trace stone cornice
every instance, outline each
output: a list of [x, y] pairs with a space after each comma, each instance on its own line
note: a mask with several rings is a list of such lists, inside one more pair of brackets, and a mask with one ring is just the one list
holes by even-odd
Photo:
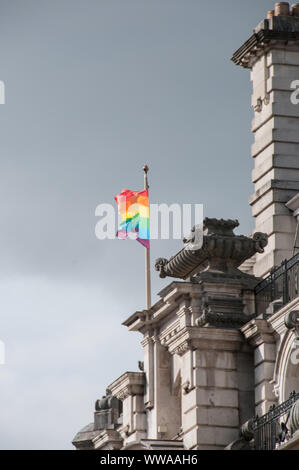
[[105, 448], [107, 450], [114, 450], [119, 449], [123, 446], [123, 441], [120, 435], [117, 431], [113, 430], [104, 430], [94, 444], [94, 449], [101, 449]]
[[197, 295], [201, 293], [201, 286], [190, 282], [173, 281], [159, 293], [162, 298], [152, 306], [150, 310], [137, 311], [122, 323], [125, 327], [126, 325], [130, 331], [139, 331], [144, 333], [150, 329], [154, 329], [160, 322], [164, 318], [178, 308], [181, 301], [187, 301], [186, 294], [189, 298], [193, 293]]
[[107, 387], [111, 390], [112, 395], [116, 397], [120, 400], [123, 400], [129, 396], [138, 395], [144, 395], [144, 390], [145, 376], [144, 372], [126, 372], [112, 383], [112, 384]]
[[[245, 289], [252, 289], [257, 284], [258, 280], [252, 276], [248, 276], [244, 274], [243, 278], [234, 278], [229, 275], [212, 273], [207, 272], [202, 274], [202, 280], [199, 282], [191, 282], [173, 281], [159, 293], [162, 298], [152, 306], [150, 310], [137, 311], [126, 320], [123, 325], [128, 327], [129, 331], [138, 331], [144, 334], [152, 335], [155, 329], [159, 330], [162, 321], [175, 311], [178, 316], [184, 316], [188, 312], [199, 314], [202, 312], [202, 305], [193, 305], [193, 301], [202, 300], [207, 293], [209, 289], [215, 290], [215, 284], [219, 285], [221, 289], [225, 292], [228, 285], [231, 292], [243, 291]], [[235, 301], [237, 298], [228, 296], [224, 302]], [[223, 294], [219, 296], [219, 300], [224, 299]], [[244, 319], [246, 322], [246, 315]]]
[[221, 349], [219, 350], [235, 351], [240, 349], [240, 346], [244, 341], [239, 331], [235, 330], [212, 328], [189, 327], [185, 327], [176, 334], [167, 340], [165, 338], [162, 344], [167, 347], [170, 353], [181, 355], [190, 350], [194, 350], [198, 348], [212, 350]]
[[251, 68], [256, 60], [261, 56], [265, 54], [271, 47], [275, 47], [279, 42], [285, 42], [292, 41], [299, 42], [299, 31], [277, 31], [266, 29], [262, 29], [251, 36], [233, 55], [231, 59], [236, 65], [239, 65], [245, 68]]
[[268, 323], [266, 320], [260, 319], [253, 319], [241, 328], [241, 330], [245, 337], [252, 345], [256, 347], [263, 343], [275, 343], [274, 331], [272, 327]]
[[160, 334], [159, 337], [160, 341], [162, 345], [166, 345], [170, 340], [172, 338], [178, 334], [180, 330], [180, 327], [179, 320], [178, 320], [173, 323]]
[[94, 430], [94, 424], [92, 423], [85, 427], [77, 433], [72, 442], [76, 449], [83, 450], [91, 450], [100, 449], [104, 447], [114, 449], [118, 448], [119, 450], [122, 446], [122, 440], [120, 435], [118, 431], [112, 430]]

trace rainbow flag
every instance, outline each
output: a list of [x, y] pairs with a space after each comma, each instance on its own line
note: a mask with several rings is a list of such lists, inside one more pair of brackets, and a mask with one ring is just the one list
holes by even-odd
[[150, 244], [149, 243], [150, 236], [149, 229], [149, 203], [148, 190], [138, 191], [133, 191], [125, 189], [120, 193], [115, 198], [121, 218], [120, 226], [117, 234], [118, 238], [124, 239], [128, 237], [128, 233], [134, 233], [136, 236], [136, 240], [149, 249]]

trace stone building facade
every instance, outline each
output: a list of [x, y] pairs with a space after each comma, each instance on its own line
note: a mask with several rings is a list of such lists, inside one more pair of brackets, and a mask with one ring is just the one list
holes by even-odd
[[160, 300], [149, 309], [136, 312], [123, 323], [129, 330], [141, 333], [144, 358], [137, 372], [126, 372], [107, 387], [106, 396], [96, 402], [93, 421], [75, 436], [73, 443], [77, 449], [299, 449], [299, 257], [297, 240], [299, 211], [299, 106], [291, 102], [292, 84], [299, 76], [299, 5], [280, 2], [255, 29], [253, 34], [235, 53], [232, 59], [236, 64], [249, 69], [253, 86], [252, 103], [254, 114], [252, 125], [254, 140], [252, 148], [254, 193], [250, 199], [256, 229], [250, 237], [234, 234], [239, 221], [205, 218], [204, 223], [203, 247], [199, 250], [192, 250], [192, 242], [197, 233], [193, 230], [181, 250], [168, 260], [161, 258], [156, 261], [155, 267], [161, 278], [170, 277], [172, 282], [159, 293]]

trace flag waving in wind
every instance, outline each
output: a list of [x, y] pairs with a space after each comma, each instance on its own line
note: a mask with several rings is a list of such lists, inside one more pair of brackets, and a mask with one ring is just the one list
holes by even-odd
[[133, 191], [125, 189], [119, 194], [115, 198], [121, 218], [120, 226], [117, 234], [118, 238], [126, 239], [129, 233], [133, 233], [136, 235], [136, 239], [149, 250], [149, 240], [150, 236], [149, 231], [149, 203], [148, 190], [146, 189], [142, 191]]

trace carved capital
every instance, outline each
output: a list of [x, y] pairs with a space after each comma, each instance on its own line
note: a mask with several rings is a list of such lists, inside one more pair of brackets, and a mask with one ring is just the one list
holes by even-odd
[[141, 344], [144, 349], [147, 346], [151, 343], [153, 343], [153, 340], [151, 336], [146, 336], [142, 339]]
[[175, 354], [182, 355], [189, 351], [192, 351], [198, 349], [210, 349], [216, 350], [218, 349], [222, 351], [226, 350], [228, 351], [239, 350], [240, 344], [244, 342], [239, 331], [233, 329], [211, 328], [207, 328], [185, 327], [173, 338], [167, 343], [168, 350], [170, 354]]
[[174, 349], [170, 350], [171, 354], [176, 354], [180, 356], [181, 356], [191, 348], [191, 344], [190, 341], [184, 341], [184, 342], [176, 346]]
[[115, 396], [120, 400], [123, 401], [130, 395], [130, 387], [128, 386], [126, 387], [125, 387], [118, 392], [117, 392]]

